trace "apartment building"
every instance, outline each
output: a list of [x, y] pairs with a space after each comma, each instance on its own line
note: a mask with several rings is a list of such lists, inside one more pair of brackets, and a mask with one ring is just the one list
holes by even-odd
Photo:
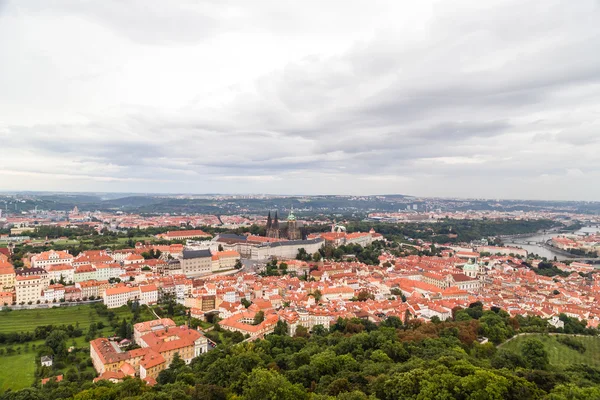
[[41, 276], [37, 275], [23, 276], [20, 275], [15, 278], [15, 284], [16, 300], [17, 304], [27, 304], [30, 302], [34, 303], [40, 300], [42, 292], [45, 286], [44, 284], [44, 280]]
[[183, 272], [186, 276], [195, 276], [209, 274], [212, 272], [213, 263], [211, 251], [207, 249], [205, 250], [187, 250], [187, 249], [182, 252], [181, 264]]
[[72, 255], [65, 251], [59, 251], [51, 250], [32, 256], [31, 259], [31, 266], [35, 268], [46, 268], [52, 265], [65, 264], [71, 265], [74, 259], [73, 255]]
[[[176, 353], [188, 364], [193, 358], [208, 351], [208, 340], [201, 332], [184, 326], [177, 327], [171, 319], [161, 319], [134, 325], [134, 340], [141, 348], [129, 351], [123, 351], [116, 343], [105, 338], [96, 339], [90, 342], [90, 354], [94, 367], [100, 376], [96, 379], [121, 379], [126, 375], [136, 375], [143, 379], [156, 379], [159, 373], [170, 365]], [[124, 371], [131, 371], [125, 375]]]
[[15, 285], [15, 277], [16, 275], [13, 266], [9, 264], [5, 266], [0, 266], [0, 291], [5, 291], [12, 290]]
[[132, 287], [122, 286], [120, 287], [109, 288], [105, 290], [103, 299], [105, 305], [109, 308], [117, 308], [127, 304], [129, 301], [140, 300], [140, 289], [137, 287]]

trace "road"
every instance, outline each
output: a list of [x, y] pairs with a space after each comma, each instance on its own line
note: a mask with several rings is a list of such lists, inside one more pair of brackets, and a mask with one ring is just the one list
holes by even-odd
[[10, 305], [4, 307], [14, 310], [42, 309], [46, 309], [54, 307], [71, 307], [83, 305], [87, 305], [96, 303], [104, 301], [101, 298], [96, 300], [91, 300], [75, 302], [53, 303], [47, 303], [49, 304], [44, 303], [27, 305]]

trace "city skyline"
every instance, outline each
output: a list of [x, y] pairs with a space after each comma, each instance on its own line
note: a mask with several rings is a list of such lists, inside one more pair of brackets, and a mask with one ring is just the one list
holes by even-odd
[[592, 183], [600, 178], [600, 140], [597, 112], [600, 105], [600, 55], [595, 49], [600, 34], [598, 1], [564, 2], [508, 1], [488, 2], [418, 3], [349, 1], [313, 2], [253, 2], [252, 7], [234, 1], [178, 2], [167, 8], [157, 1], [85, 3], [66, 1], [1, 2], [0, 7], [0, 49], [5, 56], [0, 77], [0, 138], [3, 150], [0, 160], [0, 190], [165, 193], [254, 193], [324, 195], [370, 195], [397, 193], [421, 197], [600, 201], [600, 188]]

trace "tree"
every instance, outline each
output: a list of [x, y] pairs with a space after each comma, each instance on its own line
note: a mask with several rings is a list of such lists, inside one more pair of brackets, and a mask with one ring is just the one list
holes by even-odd
[[528, 367], [532, 369], [538, 369], [543, 370], [547, 368], [549, 361], [548, 354], [544, 347], [544, 344], [540, 340], [533, 338], [528, 338], [522, 343], [521, 352], [523, 357], [526, 361]]
[[127, 321], [124, 319], [123, 318], [119, 328], [118, 334], [120, 338], [126, 338], [127, 336]]
[[64, 330], [53, 330], [47, 337], [45, 341], [45, 345], [52, 349], [53, 353], [57, 358], [61, 358], [67, 355], [67, 346], [66, 342], [68, 337]]
[[264, 313], [261, 309], [261, 311], [259, 311], [255, 314], [253, 324], [256, 325], [257, 325], [263, 322], [264, 320]]
[[237, 259], [235, 263], [234, 268], [239, 270], [240, 269], [244, 266], [243, 265], [240, 259]]
[[296, 257], [297, 260], [306, 261], [310, 261], [311, 259], [311, 257], [304, 248], [299, 248]]
[[274, 329], [274, 334], [277, 335], [287, 335], [288, 333], [288, 326], [287, 322], [280, 320], [277, 323], [275, 328]]
[[374, 295], [369, 293], [369, 292], [364, 290], [358, 293], [357, 300], [363, 302], [361, 301], [365, 301], [369, 299], [374, 300]]
[[321, 261], [322, 255], [321, 257], [320, 251], [319, 253], [318, 251], [313, 254], [312, 258], [314, 262], [318, 262]]
[[249, 375], [243, 390], [243, 398], [247, 400], [299, 400], [308, 399], [308, 395], [302, 386], [298, 384], [294, 385], [288, 381], [285, 377], [276, 372], [260, 368], [255, 368]]
[[192, 395], [192, 400], [226, 400], [227, 397], [224, 389], [218, 386], [214, 385], [197, 384]]
[[251, 302], [245, 298], [241, 298], [241, 300], [240, 301], [242, 305], [246, 308], [248, 308], [251, 304]]
[[513, 370], [519, 367], [525, 367], [525, 362], [521, 356], [508, 350], [500, 349], [491, 360], [491, 364], [493, 368], [500, 369], [505, 368]]
[[173, 357], [171, 364], [169, 366], [170, 369], [177, 371], [182, 368], [186, 366], [185, 362], [180, 356], [178, 352], [176, 352]]
[[301, 325], [298, 325], [296, 329], [295, 336], [296, 337], [302, 337], [307, 338], [310, 336], [307, 328]]
[[322, 294], [320, 290], [318, 289], [316, 289], [312, 294], [316, 302], [319, 302], [321, 300], [322, 296]]
[[224, 251], [224, 249], [222, 245], [223, 244], [219, 244], [218, 247], [218, 251], [220, 252]]

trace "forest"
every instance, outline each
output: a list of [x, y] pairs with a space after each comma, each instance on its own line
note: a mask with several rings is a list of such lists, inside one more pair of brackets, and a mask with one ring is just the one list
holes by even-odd
[[[474, 303], [467, 309], [455, 309], [451, 321], [424, 324], [410, 318], [390, 317], [378, 324], [362, 319], [340, 319], [328, 329], [318, 325], [310, 331], [300, 329], [295, 337], [286, 336], [287, 325], [280, 321], [273, 334], [255, 342], [219, 344], [214, 350], [195, 359], [188, 365], [176, 357], [168, 369], [161, 372], [154, 387], [148, 386], [138, 379], [127, 379], [121, 383], [78, 381], [76, 376], [59, 383], [54, 382], [0, 395], [1, 400], [34, 399], [146, 399], [216, 400], [221, 399], [273, 400], [312, 399], [343, 399], [347, 400], [380, 399], [386, 400], [399, 399], [548, 399], [555, 400], [600, 398], [600, 368], [581, 364], [558, 367], [549, 363], [548, 354], [540, 340], [526, 337], [519, 353], [495, 346], [519, 332], [549, 332], [547, 322], [535, 317], [512, 317], [501, 309], [483, 310], [481, 303]], [[596, 336], [598, 331], [586, 329], [584, 324], [561, 315], [571, 333]]]

